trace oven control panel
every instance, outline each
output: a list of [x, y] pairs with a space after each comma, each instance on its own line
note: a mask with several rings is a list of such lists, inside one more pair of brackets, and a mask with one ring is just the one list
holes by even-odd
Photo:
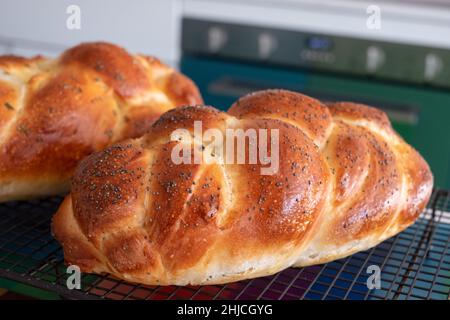
[[184, 18], [182, 32], [182, 49], [184, 53], [190, 54], [205, 55], [278, 65], [303, 67], [320, 70], [367, 76], [379, 79], [383, 79], [450, 88], [450, 50], [403, 44], [318, 34], [300, 31], [286, 30], [248, 25], [201, 20], [190, 18]]

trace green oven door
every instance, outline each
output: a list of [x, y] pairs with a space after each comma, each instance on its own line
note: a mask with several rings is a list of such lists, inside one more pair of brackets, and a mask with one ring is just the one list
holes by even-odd
[[450, 92], [429, 87], [422, 87], [391, 82], [383, 82], [367, 78], [348, 77], [302, 71], [295, 69], [288, 69], [260, 66], [203, 58], [184, 56], [181, 61], [181, 70], [195, 81], [203, 94], [206, 103], [225, 110], [239, 97], [249, 92], [270, 88], [284, 88], [301, 92], [315, 97], [325, 101], [352, 101], [364, 103], [382, 108], [389, 116], [396, 130], [425, 157], [433, 172], [435, 179], [435, 187], [450, 188], [450, 124]]

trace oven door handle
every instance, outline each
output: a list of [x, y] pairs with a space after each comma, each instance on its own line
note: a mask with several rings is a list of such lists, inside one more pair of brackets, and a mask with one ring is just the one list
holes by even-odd
[[331, 93], [324, 90], [315, 90], [305, 89], [303, 84], [294, 85], [292, 84], [281, 84], [276, 85], [254, 80], [233, 78], [235, 77], [224, 76], [208, 84], [207, 90], [209, 94], [231, 97], [239, 97], [255, 91], [270, 89], [279, 88], [300, 92], [311, 96], [325, 102], [342, 101], [350, 101], [357, 102], [377, 107], [385, 112], [391, 121], [403, 125], [416, 126], [419, 118], [419, 108], [416, 106], [402, 104], [393, 102], [383, 101], [380, 99], [361, 98], [355, 95], [338, 93]]

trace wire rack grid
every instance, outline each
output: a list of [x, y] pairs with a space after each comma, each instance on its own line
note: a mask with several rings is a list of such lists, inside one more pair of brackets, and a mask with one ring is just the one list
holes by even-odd
[[[0, 277], [9, 280], [53, 292], [64, 298], [73, 299], [226, 299], [354, 299], [362, 300], [371, 299], [381, 300], [388, 299], [450, 299], [450, 191], [435, 190], [427, 208], [414, 225], [396, 236], [367, 251], [357, 253], [347, 258], [321, 265], [297, 269], [290, 268], [271, 276], [221, 285], [197, 286], [148, 286], [133, 284], [115, 279], [108, 275], [83, 274], [81, 281], [81, 289], [68, 290], [66, 282], [69, 275], [63, 261], [62, 249], [52, 237], [50, 230], [51, 217], [61, 202], [62, 198], [51, 198], [38, 201], [0, 203]], [[381, 281], [379, 288], [368, 289], [367, 281], [372, 273], [367, 270], [373, 264], [381, 269]]]

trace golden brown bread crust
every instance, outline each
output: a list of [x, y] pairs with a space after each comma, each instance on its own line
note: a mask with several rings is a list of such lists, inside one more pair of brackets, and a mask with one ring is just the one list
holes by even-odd
[[[302, 266], [330, 261], [371, 247], [399, 232], [414, 222], [428, 201], [432, 190], [433, 178], [428, 166], [421, 156], [395, 133], [384, 113], [371, 107], [347, 103], [341, 103], [325, 106], [316, 100], [297, 93], [281, 90], [268, 90], [242, 97], [226, 114], [210, 107], [188, 107], [174, 109], [164, 114], [144, 137], [113, 146], [82, 161], [76, 172], [72, 191], [54, 218], [53, 230], [64, 249], [66, 263], [79, 265], [84, 272], [107, 272], [125, 280], [149, 284], [201, 284], [222, 283], [271, 274], [291, 266]], [[250, 128], [279, 129], [280, 167], [275, 175], [260, 175], [261, 164], [174, 164], [169, 155], [176, 142], [170, 141], [170, 133], [176, 129], [183, 128], [193, 131], [194, 120], [202, 120], [203, 129]]]
[[41, 57], [29, 58], [6, 56], [0, 57], [0, 163], [0, 201], [26, 198], [44, 195], [52, 195], [67, 191], [69, 180], [77, 163], [85, 156], [106, 146], [123, 139], [141, 136], [162, 113], [177, 106], [201, 104], [202, 100], [198, 90], [191, 80], [165, 65], [155, 58], [130, 54], [121, 47], [107, 43], [85, 43], [69, 49], [56, 59], [48, 59]]

